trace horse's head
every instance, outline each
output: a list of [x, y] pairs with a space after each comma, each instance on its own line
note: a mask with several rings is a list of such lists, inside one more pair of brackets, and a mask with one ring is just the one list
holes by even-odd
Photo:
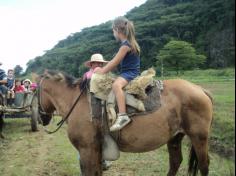
[[[52, 117], [54, 111], [57, 110], [60, 115], [64, 115], [63, 114], [68, 112], [69, 111], [64, 108], [69, 105], [70, 105], [71, 101], [70, 102], [66, 101], [65, 97], [63, 93], [69, 92], [76, 87], [80, 86], [82, 81], [80, 80], [75, 79], [75, 78], [60, 72], [48, 71], [46, 71], [43, 75], [37, 78], [38, 84], [38, 96], [39, 106], [38, 106], [41, 119], [44, 126], [49, 124]], [[76, 94], [78, 93], [76, 90]]]
[[38, 108], [39, 115], [42, 122], [42, 125], [45, 126], [49, 124], [51, 120], [53, 113], [55, 110], [55, 108], [47, 95], [43, 90], [42, 85], [39, 86], [38, 99], [39, 103]]
[[38, 78], [38, 108], [39, 116], [42, 122], [42, 125], [45, 126], [49, 124], [52, 118], [53, 114], [53, 113], [56, 109], [51, 100], [49, 95], [46, 91], [46, 87], [47, 85], [46, 80], [47, 78], [45, 74], [39, 77]]

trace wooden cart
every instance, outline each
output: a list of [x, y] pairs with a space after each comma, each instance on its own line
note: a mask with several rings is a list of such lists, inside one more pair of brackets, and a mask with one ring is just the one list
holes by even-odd
[[6, 119], [7, 118], [30, 118], [31, 126], [32, 131], [37, 131], [38, 129], [38, 127], [37, 127], [39, 119], [37, 118], [39, 117], [38, 112], [38, 102], [36, 94], [33, 92], [28, 92], [26, 93], [16, 93], [15, 98], [14, 105], [10, 106], [4, 105], [0, 105], [0, 112], [3, 112]]

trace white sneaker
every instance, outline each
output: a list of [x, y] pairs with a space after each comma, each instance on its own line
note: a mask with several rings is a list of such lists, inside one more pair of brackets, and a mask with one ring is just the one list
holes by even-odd
[[110, 128], [110, 131], [116, 131], [121, 129], [128, 124], [131, 120], [126, 114], [121, 114], [123, 115], [118, 115], [118, 117], [115, 122]]

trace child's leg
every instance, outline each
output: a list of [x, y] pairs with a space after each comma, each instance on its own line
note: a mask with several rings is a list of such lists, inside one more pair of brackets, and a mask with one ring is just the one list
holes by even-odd
[[7, 99], [10, 99], [11, 93], [9, 89], [7, 92]]
[[115, 81], [112, 86], [112, 89], [115, 94], [118, 107], [119, 111], [119, 113], [126, 113], [126, 107], [125, 98], [125, 94], [123, 90], [123, 86], [124, 88], [128, 83], [128, 81], [121, 77], [118, 77]]
[[15, 93], [14, 91], [11, 91], [11, 106], [14, 105]]
[[9, 89], [7, 92], [7, 98], [6, 105], [10, 105], [10, 103], [11, 93]]
[[11, 96], [13, 100], [15, 97], [15, 92], [13, 91], [11, 92], [12, 96]]
[[113, 84], [112, 88], [114, 93], [115, 93], [116, 98], [118, 106], [119, 112], [118, 117], [115, 122], [110, 128], [110, 131], [116, 131], [121, 129], [130, 122], [130, 118], [127, 116], [126, 111], [125, 92], [124, 94], [123, 87], [125, 87], [128, 83], [128, 81], [121, 77], [118, 77]]

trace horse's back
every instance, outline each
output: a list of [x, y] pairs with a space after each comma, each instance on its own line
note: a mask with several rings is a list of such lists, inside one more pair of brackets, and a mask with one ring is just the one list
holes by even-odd
[[190, 82], [186, 80], [180, 79], [174, 79], [172, 80], [164, 80], [164, 92], [162, 93], [166, 94], [167, 92], [167, 94], [171, 92], [171, 93], [181, 99], [181, 103], [195, 103], [212, 104], [212, 99], [210, 93], [205, 89], [204, 89], [200, 86]]

